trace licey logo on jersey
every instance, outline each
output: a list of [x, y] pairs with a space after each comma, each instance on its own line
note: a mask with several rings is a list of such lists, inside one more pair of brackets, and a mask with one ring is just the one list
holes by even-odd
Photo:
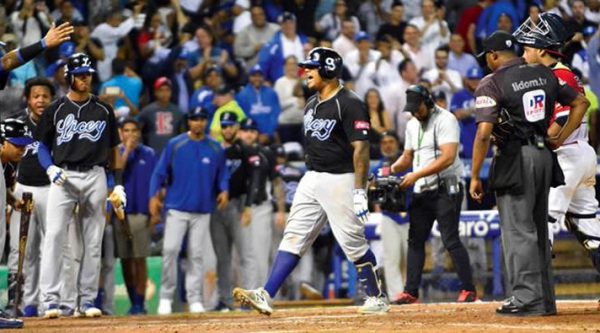
[[332, 119], [314, 119], [314, 109], [310, 108], [305, 115], [304, 120], [305, 135], [313, 137], [321, 141], [327, 140], [330, 136], [337, 122], [336, 120]]
[[39, 145], [39, 141], [34, 141], [34, 142], [26, 146], [25, 152], [24, 152], [23, 156], [34, 155], [35, 155], [38, 153]]
[[69, 114], [65, 119], [62, 119], [57, 122], [57, 132], [59, 135], [57, 139], [57, 145], [61, 145], [63, 143], [70, 142], [76, 134], [79, 135], [79, 139], [86, 139], [96, 143], [99, 140], [106, 126], [106, 121], [78, 121], [73, 114]]

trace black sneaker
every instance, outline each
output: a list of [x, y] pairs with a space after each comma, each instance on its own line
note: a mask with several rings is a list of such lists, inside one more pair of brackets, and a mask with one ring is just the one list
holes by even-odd
[[232, 307], [229, 306], [223, 302], [219, 302], [216, 307], [211, 311], [216, 312], [220, 312], [224, 313], [229, 312], [233, 310]]

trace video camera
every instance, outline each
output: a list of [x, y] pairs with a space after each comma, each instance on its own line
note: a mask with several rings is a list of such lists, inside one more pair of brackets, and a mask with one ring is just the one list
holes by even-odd
[[382, 210], [393, 212], [407, 212], [406, 201], [406, 191], [400, 188], [400, 185], [402, 178], [391, 175], [380, 177], [374, 177], [368, 189], [368, 198], [369, 204], [375, 205], [379, 205]]

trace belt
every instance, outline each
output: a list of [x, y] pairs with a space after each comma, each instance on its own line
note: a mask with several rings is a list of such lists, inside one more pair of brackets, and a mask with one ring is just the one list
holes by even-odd
[[94, 168], [94, 166], [77, 165], [65, 164], [61, 164], [60, 167], [67, 170], [72, 171], [82, 172], [86, 172]]
[[543, 136], [537, 135], [533, 135], [528, 138], [524, 139], [521, 139], [520, 142], [522, 146], [526, 146], [528, 145], [536, 147], [542, 150], [545, 146], [545, 140]]

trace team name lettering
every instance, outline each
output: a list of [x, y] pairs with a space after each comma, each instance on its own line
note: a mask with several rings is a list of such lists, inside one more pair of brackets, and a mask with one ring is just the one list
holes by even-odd
[[354, 129], [357, 130], [368, 130], [370, 129], [370, 125], [369, 122], [365, 121], [355, 121], [354, 124]]
[[543, 78], [539, 78], [537, 79], [526, 81], [521, 81], [513, 83], [512, 82], [512, 87], [515, 92], [522, 90], [531, 88], [536, 87], [544, 87], [547, 83], [547, 79]]
[[314, 112], [311, 108], [306, 114], [304, 119], [305, 135], [309, 135], [321, 141], [327, 140], [330, 136], [336, 124], [336, 120], [332, 119], [314, 119]]
[[79, 139], [86, 139], [96, 143], [99, 140], [106, 126], [106, 121], [77, 121], [72, 113], [65, 118], [58, 121], [57, 126], [57, 132], [59, 135], [57, 139], [57, 145], [71, 141], [76, 134]]

